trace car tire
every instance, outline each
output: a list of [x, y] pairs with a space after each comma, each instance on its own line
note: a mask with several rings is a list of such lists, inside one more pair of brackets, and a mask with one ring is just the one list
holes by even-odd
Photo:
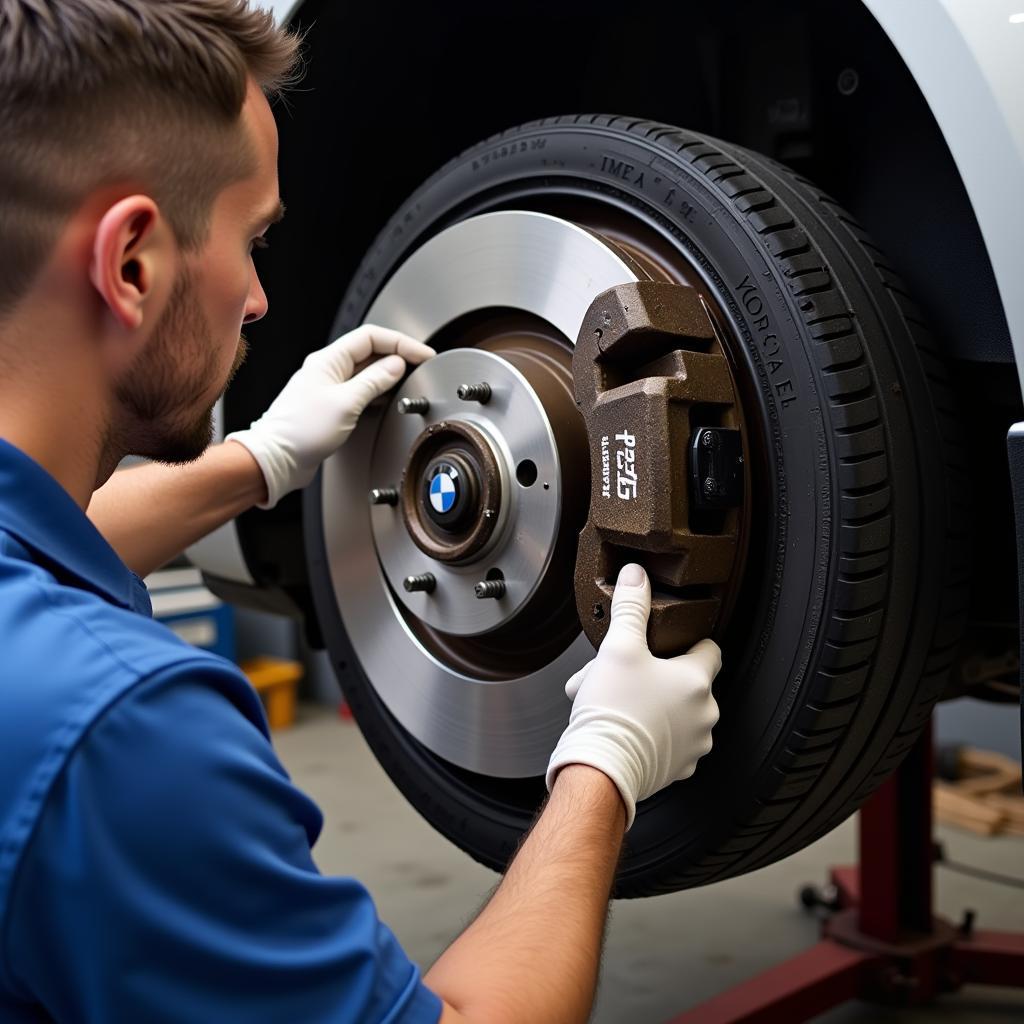
[[[633, 222], [683, 258], [728, 320], [735, 373], [744, 380], [744, 412], [760, 439], [762, 468], [750, 496], [753, 530], [738, 610], [718, 636], [726, 664], [714, 690], [722, 710], [712, 749], [693, 777], [642, 803], [618, 873], [616, 895], [641, 896], [696, 886], [759, 868], [804, 847], [846, 819], [898, 765], [920, 735], [943, 688], [965, 622], [969, 575], [963, 460], [954, 392], [927, 329], [895, 272], [855, 220], [814, 184], [767, 158], [719, 140], [650, 121], [590, 115], [547, 119], [510, 130], [463, 153], [427, 181], [398, 211], [371, 248], [345, 295], [334, 330], [339, 333], [359, 323], [385, 280], [427, 239], [462, 219], [499, 209], [554, 211], [599, 231], [605, 223]], [[310, 571], [321, 627], [347, 700], [376, 757], [409, 801], [432, 825], [478, 860], [500, 871], [515, 850], [545, 794], [541, 779], [490, 779], [443, 761], [410, 735], [384, 706], [355, 655], [337, 607], [324, 545], [321, 478], [304, 496]]]

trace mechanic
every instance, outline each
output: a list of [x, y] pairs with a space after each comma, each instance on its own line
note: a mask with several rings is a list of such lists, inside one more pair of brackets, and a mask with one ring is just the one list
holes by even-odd
[[[0, 0], [0, 852], [0, 1020], [113, 1022], [526, 1021], [583, 1021], [590, 1012], [611, 885], [622, 842], [638, 801], [689, 774], [709, 747], [718, 711], [710, 690], [721, 656], [710, 640], [674, 660], [654, 659], [645, 641], [652, 592], [641, 567], [620, 571], [608, 637], [595, 659], [567, 683], [572, 717], [550, 760], [547, 804], [487, 905], [423, 978], [411, 964], [357, 881], [320, 875], [310, 855], [322, 823], [318, 808], [292, 785], [272, 749], [259, 699], [235, 666], [184, 644], [153, 620], [142, 577], [229, 518], [304, 486], [353, 429], [363, 409], [433, 351], [396, 331], [365, 325], [308, 357], [258, 422], [212, 447], [212, 408], [245, 353], [239, 330], [268, 310], [251, 256], [279, 215], [276, 127], [268, 99], [293, 78], [298, 41], [243, 0]], [[128, 453], [157, 462], [114, 472]]]

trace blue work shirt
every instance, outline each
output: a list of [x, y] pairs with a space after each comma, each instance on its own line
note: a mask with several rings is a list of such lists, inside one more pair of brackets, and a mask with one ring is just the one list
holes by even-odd
[[442, 1007], [378, 916], [367, 892], [356, 880], [321, 876], [310, 855], [323, 821], [315, 804], [293, 786], [271, 747], [260, 701], [237, 667], [185, 644], [153, 619], [147, 592], [58, 483], [25, 454], [0, 439], [0, 1020], [7, 1024], [53, 1019], [60, 1022], [307, 1024], [355, 1021], [437, 1021]]

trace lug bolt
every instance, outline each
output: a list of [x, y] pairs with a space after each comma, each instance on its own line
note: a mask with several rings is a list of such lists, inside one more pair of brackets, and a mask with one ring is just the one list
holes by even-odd
[[369, 496], [370, 503], [376, 506], [385, 505], [396, 506], [399, 499], [399, 493], [397, 489], [392, 487], [376, 488], [371, 490]]
[[419, 592], [432, 593], [436, 586], [436, 579], [433, 574], [429, 573], [407, 576], [403, 582], [404, 589], [408, 592]]
[[457, 393], [459, 399], [465, 401], [474, 401], [484, 405], [490, 400], [492, 393], [490, 385], [484, 382], [480, 383], [459, 386]]
[[418, 397], [414, 398], [403, 398], [398, 401], [397, 405], [397, 409], [400, 414], [417, 414], [424, 415], [430, 410], [430, 403], [428, 399], [424, 397]]
[[498, 579], [479, 582], [475, 586], [475, 594], [478, 599], [497, 599], [503, 597], [506, 592], [506, 585], [504, 580]]

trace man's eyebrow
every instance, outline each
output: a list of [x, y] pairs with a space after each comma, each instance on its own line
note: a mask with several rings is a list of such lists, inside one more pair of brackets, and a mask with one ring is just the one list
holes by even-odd
[[282, 200], [278, 199], [275, 205], [270, 211], [259, 217], [256, 223], [259, 227], [265, 225], [268, 227], [282, 220], [285, 214], [285, 206]]

